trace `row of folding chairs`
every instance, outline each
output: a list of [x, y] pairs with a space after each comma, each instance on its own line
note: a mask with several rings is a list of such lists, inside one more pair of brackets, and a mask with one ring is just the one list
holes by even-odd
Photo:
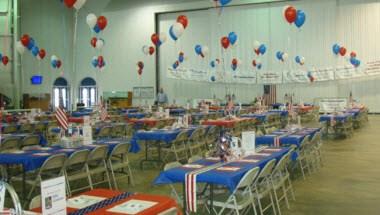
[[311, 174], [314, 172], [316, 172], [319, 168], [323, 166], [322, 151], [323, 142], [321, 136], [322, 138], [321, 132], [317, 132], [310, 140], [310, 136], [305, 137], [301, 144], [300, 148], [298, 150], [297, 164], [302, 174], [303, 179], [306, 179], [306, 173]]
[[[280, 202], [285, 201], [287, 208], [290, 208], [289, 199], [295, 200], [294, 192], [288, 169], [288, 166], [293, 149], [292, 149], [278, 161], [275, 159], [271, 160], [261, 169], [257, 167], [248, 171], [242, 178], [235, 189], [232, 193], [225, 189], [215, 191], [213, 199], [213, 214], [241, 214], [239, 213], [258, 214], [263, 215], [266, 210], [271, 210], [273, 214], [281, 214], [281, 207]], [[203, 210], [210, 213], [209, 209], [210, 203], [208, 194], [205, 191], [208, 185], [202, 184], [197, 191], [198, 201], [203, 206]], [[176, 199], [179, 204], [182, 204], [182, 199], [174, 185], [170, 185], [171, 189], [171, 195]], [[179, 167], [183, 164], [177, 162], [172, 162], [165, 165], [164, 171]], [[194, 162], [202, 158], [198, 156], [193, 156], [187, 161], [190, 163]]]
[[50, 125], [56, 124], [56, 122], [54, 121], [52, 121], [47, 124], [42, 122], [34, 123], [35, 124], [28, 123], [24, 123], [20, 125], [14, 124], [10, 124], [4, 127], [2, 133], [6, 134], [21, 133], [39, 133], [43, 134], [45, 133], [48, 125]]
[[175, 140], [168, 144], [166, 143], [157, 143], [161, 145], [161, 150], [163, 154], [163, 162], [171, 162], [170, 158], [175, 158], [176, 161], [186, 161], [190, 157], [196, 155], [203, 155], [214, 148], [216, 143], [219, 136], [220, 131], [218, 127], [212, 125], [206, 132], [206, 129], [202, 127], [195, 129], [189, 137], [187, 129], [178, 134]]
[[28, 135], [21, 139], [17, 137], [8, 137], [3, 140], [0, 145], [0, 153], [5, 153], [15, 151], [22, 149], [26, 149], [30, 147], [39, 146], [40, 142], [40, 136], [38, 135]]
[[[113, 188], [118, 189], [117, 179], [128, 177], [130, 184], [134, 185], [133, 178], [127, 154], [129, 145], [126, 143], [121, 143], [116, 145], [110, 153], [107, 145], [100, 145], [90, 151], [86, 149], [77, 151], [73, 153], [68, 157], [64, 154], [56, 154], [49, 157], [41, 166], [37, 171], [26, 172], [25, 182], [30, 188], [27, 198], [27, 202], [30, 201], [33, 194], [40, 185], [41, 181], [65, 175], [67, 187], [67, 195], [70, 196], [74, 193], [87, 189], [92, 189], [97, 185], [106, 183], [110, 189]], [[10, 182], [22, 182], [23, 178], [20, 174], [20, 176], [15, 176], [10, 178]]]

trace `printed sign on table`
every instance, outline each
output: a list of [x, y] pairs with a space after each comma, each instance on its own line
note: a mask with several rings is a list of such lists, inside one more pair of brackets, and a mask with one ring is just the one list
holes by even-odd
[[61, 177], [60, 177], [44, 181], [41, 182], [41, 186], [42, 214], [45, 215], [66, 215], [66, 190], [65, 177], [63, 176]]
[[242, 132], [242, 149], [246, 151], [248, 153], [254, 153], [256, 148], [255, 147], [255, 132], [253, 131], [244, 131], [246, 132]]
[[320, 100], [319, 104], [320, 108], [320, 112], [323, 113], [344, 112], [347, 107], [347, 99], [343, 98], [327, 98], [329, 99], [324, 99]]

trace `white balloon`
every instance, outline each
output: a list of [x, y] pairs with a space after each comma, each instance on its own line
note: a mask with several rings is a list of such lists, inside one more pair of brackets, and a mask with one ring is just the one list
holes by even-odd
[[97, 16], [95, 14], [91, 13], [87, 15], [86, 20], [86, 21], [88, 25], [91, 29], [94, 28], [97, 22]]
[[260, 47], [261, 43], [259, 41], [255, 40], [254, 43], [254, 49], [258, 49]]
[[283, 61], [286, 61], [288, 58], [289, 57], [287, 53], [283, 53], [282, 57]]
[[185, 29], [184, 28], [182, 24], [180, 23], [175, 23], [173, 26], [173, 32], [176, 37], [179, 38], [181, 37]]
[[300, 58], [300, 63], [303, 64], [305, 63], [305, 58], [303, 57]]
[[82, 7], [86, 2], [86, 0], [77, 0], [73, 6], [75, 9], [79, 10], [81, 7], [82, 9]]
[[41, 57], [37, 54], [36, 56], [37, 60], [41, 60]]
[[25, 52], [25, 48], [21, 42], [22, 41], [18, 41], [16, 44], [16, 48], [17, 52], [21, 55]]
[[149, 55], [149, 47], [145, 45], [145, 46], [142, 47], [142, 51], [145, 55]]
[[209, 48], [206, 46], [202, 46], [202, 53], [205, 57], [206, 56], [209, 54]]
[[58, 60], [58, 57], [56, 55], [52, 55], [51, 57], [51, 61], [56, 60]]
[[167, 39], [167, 37], [166, 33], [162, 32], [159, 34], [159, 38], [161, 42], [161, 43], [165, 43]]
[[96, 43], [96, 48], [99, 49], [99, 50], [103, 48], [104, 44], [104, 40], [102, 39], [98, 39]]

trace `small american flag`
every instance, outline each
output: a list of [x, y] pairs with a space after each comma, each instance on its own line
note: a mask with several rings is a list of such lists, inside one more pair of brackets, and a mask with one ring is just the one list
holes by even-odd
[[64, 110], [63, 100], [62, 96], [60, 96], [59, 101], [59, 107], [56, 109], [55, 116], [57, 120], [59, 125], [65, 130], [68, 130], [68, 117], [67, 117], [65, 109]]
[[274, 147], [280, 147], [281, 146], [280, 141], [280, 137], [278, 136], [277, 135], [274, 139]]
[[276, 103], [276, 94], [277, 96], [276, 89], [276, 85], [264, 85], [264, 103], [267, 107], [268, 106], [272, 104]]
[[100, 117], [101, 121], [105, 121], [107, 119], [108, 115], [107, 108], [101, 100], [100, 105]]

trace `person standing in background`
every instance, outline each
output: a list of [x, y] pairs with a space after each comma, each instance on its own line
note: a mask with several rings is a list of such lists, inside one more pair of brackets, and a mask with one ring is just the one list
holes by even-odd
[[160, 88], [159, 93], [157, 95], [157, 104], [160, 105], [164, 105], [168, 104], [168, 98], [166, 94], [163, 89], [164, 88]]

